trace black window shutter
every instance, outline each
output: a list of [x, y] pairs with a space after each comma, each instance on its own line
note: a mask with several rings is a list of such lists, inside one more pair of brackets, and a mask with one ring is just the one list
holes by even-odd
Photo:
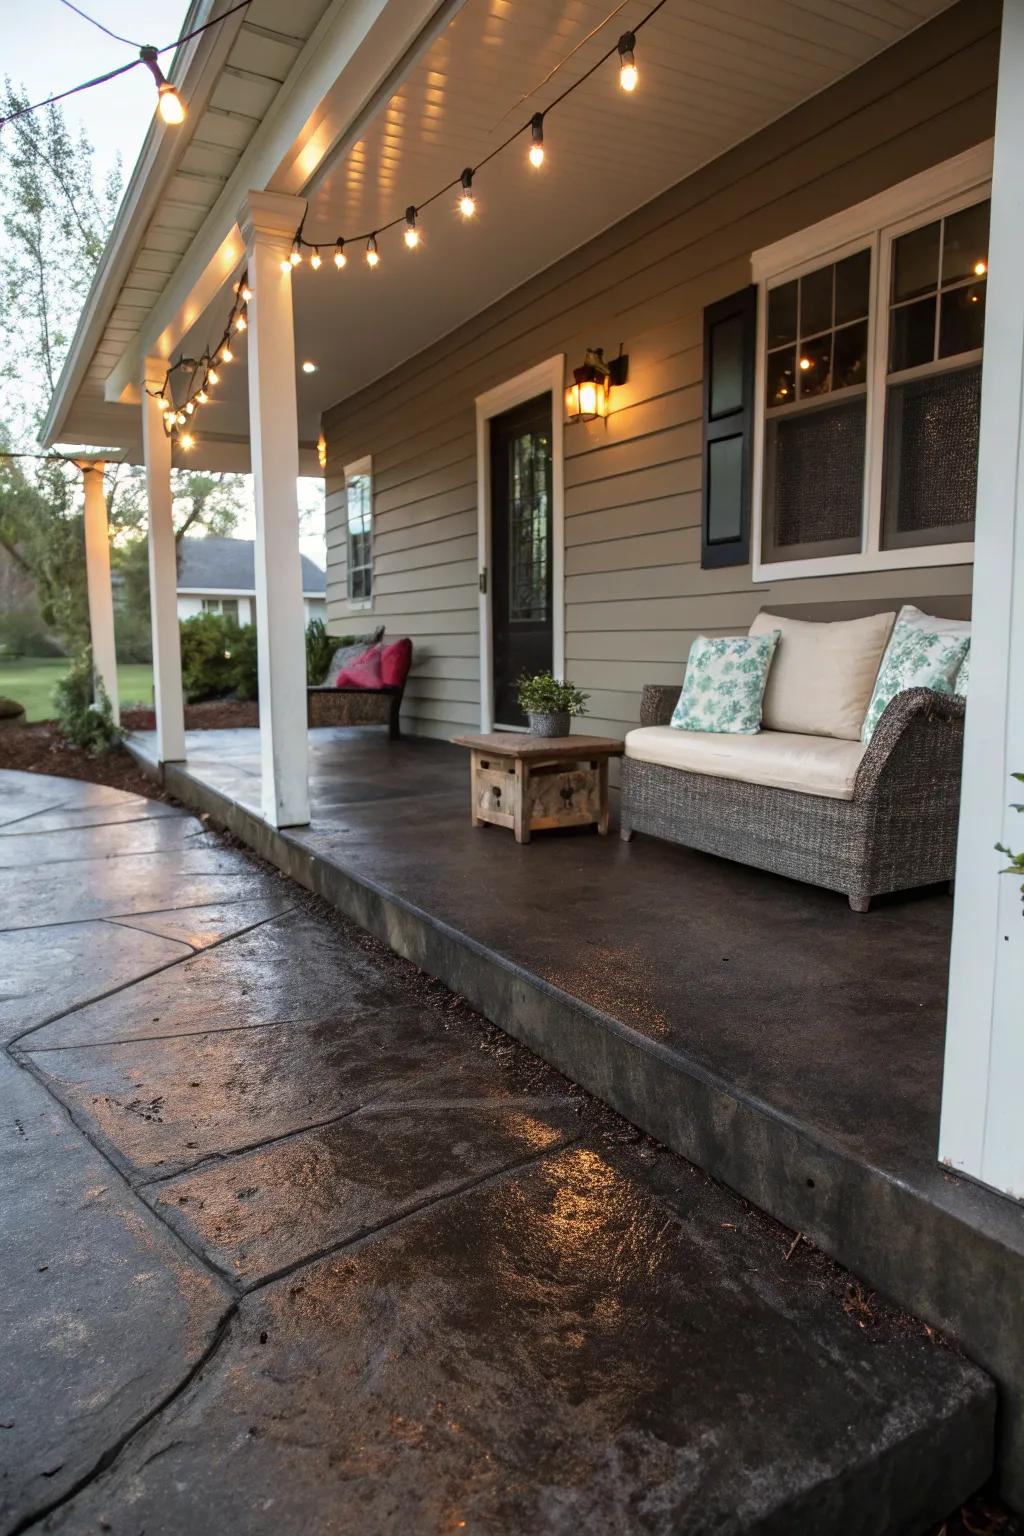
[[716, 568], [747, 564], [750, 559], [750, 527], [757, 302], [757, 287], [752, 285], [704, 309], [704, 341], [702, 507], [701, 568]]

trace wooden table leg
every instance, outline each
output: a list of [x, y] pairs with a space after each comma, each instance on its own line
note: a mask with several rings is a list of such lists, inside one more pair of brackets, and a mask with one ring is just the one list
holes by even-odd
[[515, 761], [515, 788], [513, 810], [514, 835], [517, 843], [525, 844], [530, 842], [530, 831], [528, 802], [529, 780], [529, 764], [523, 759], [518, 757]]
[[473, 750], [470, 755], [470, 793], [471, 803], [470, 808], [471, 824], [476, 827], [483, 827], [488, 824], [477, 815], [478, 786], [477, 779], [480, 755], [477, 751]]
[[609, 800], [609, 760], [605, 757], [598, 765], [599, 804], [600, 812], [597, 828], [599, 835], [604, 836], [608, 834], [610, 817]]

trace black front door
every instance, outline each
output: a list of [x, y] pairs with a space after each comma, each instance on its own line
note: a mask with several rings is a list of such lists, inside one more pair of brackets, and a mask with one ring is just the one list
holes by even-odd
[[552, 591], [552, 401], [548, 393], [491, 420], [491, 557], [494, 722], [496, 726], [525, 726], [527, 720], [516, 704], [515, 687], [521, 674], [551, 670], [553, 662]]

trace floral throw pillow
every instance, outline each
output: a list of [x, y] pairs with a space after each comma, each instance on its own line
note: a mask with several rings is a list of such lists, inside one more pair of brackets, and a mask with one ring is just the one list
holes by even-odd
[[763, 696], [770, 666], [780, 634], [778, 629], [762, 635], [714, 638], [698, 635], [692, 643], [682, 690], [671, 720], [672, 727], [681, 730], [721, 733], [754, 734], [760, 732]]
[[970, 673], [970, 644], [969, 644], [955, 679], [954, 691], [957, 696], [966, 698], [968, 692]]
[[968, 633], [928, 630], [900, 618], [897, 622], [880, 668], [862, 731], [862, 741], [869, 744], [887, 704], [899, 693], [909, 688], [929, 688], [941, 694], [952, 695], [957, 676], [969, 647], [970, 637]]

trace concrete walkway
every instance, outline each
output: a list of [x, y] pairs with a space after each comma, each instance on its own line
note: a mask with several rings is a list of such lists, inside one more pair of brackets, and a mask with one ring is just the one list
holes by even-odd
[[889, 1314], [825, 1259], [587, 1098], [441, 988], [171, 807], [86, 783], [0, 773], [0, 1236], [0, 1530], [234, 1536], [468, 1532], [915, 1533], [953, 1507], [988, 1474], [994, 1393], [986, 1377], [909, 1320]]

